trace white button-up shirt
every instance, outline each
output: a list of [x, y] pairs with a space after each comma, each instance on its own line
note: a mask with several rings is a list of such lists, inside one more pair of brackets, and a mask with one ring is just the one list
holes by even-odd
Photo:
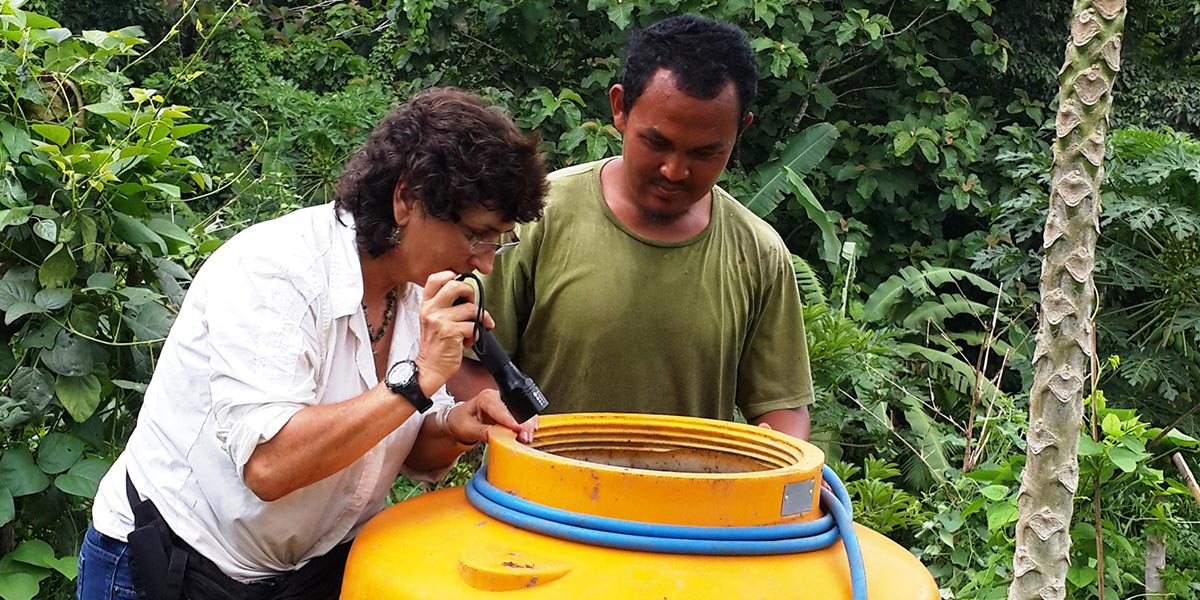
[[[441, 477], [442, 473], [411, 473], [402, 467], [424, 420], [418, 413], [344, 470], [270, 503], [262, 501], [245, 485], [241, 471], [258, 444], [268, 441], [303, 407], [339, 403], [363, 393], [378, 383], [362, 302], [363, 284], [351, 215], [336, 216], [333, 204], [303, 209], [244, 230], [218, 249], [197, 274], [165, 343], [128, 445], [101, 483], [94, 505], [94, 524], [99, 532], [124, 541], [134, 525], [125, 485], [126, 472], [142, 496], [152, 500], [177, 535], [235, 579], [247, 581], [291, 571], [356, 535], [366, 521], [384, 508], [387, 493], [399, 472], [422, 479]], [[420, 286], [410, 284], [398, 300], [388, 364], [418, 354]], [[440, 404], [452, 401], [442, 388], [432, 400]]]

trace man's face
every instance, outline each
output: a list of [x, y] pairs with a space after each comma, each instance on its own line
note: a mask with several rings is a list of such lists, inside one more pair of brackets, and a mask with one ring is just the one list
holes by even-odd
[[740, 117], [736, 88], [731, 81], [718, 96], [709, 100], [697, 99], [678, 89], [671, 72], [660, 68], [651, 78], [631, 109], [626, 113], [622, 107], [623, 87], [617, 84], [610, 92], [615, 127], [623, 133], [623, 155], [626, 190], [630, 200], [647, 220], [664, 224], [673, 223], [710, 192], [728, 161], [741, 128], [749, 124], [750, 116], [743, 121]]

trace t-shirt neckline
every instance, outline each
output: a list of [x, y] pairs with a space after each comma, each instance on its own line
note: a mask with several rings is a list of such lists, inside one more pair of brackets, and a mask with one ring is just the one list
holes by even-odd
[[601, 172], [606, 164], [617, 157], [610, 157], [597, 162], [591, 176], [591, 182], [596, 193], [594, 195], [605, 217], [615, 226], [624, 233], [635, 240], [647, 245], [664, 248], [674, 248], [688, 246], [698, 243], [706, 239], [717, 225], [722, 211], [717, 211], [718, 193], [715, 185], [710, 192], [712, 198], [710, 205], [710, 217], [706, 227], [692, 237], [677, 241], [666, 241], [648, 237], [635, 231], [619, 219], [607, 203], [604, 197], [601, 179]]

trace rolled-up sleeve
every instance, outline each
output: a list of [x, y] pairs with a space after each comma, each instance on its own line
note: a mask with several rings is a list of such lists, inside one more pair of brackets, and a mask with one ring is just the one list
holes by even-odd
[[210, 384], [217, 438], [240, 475], [257, 446], [272, 439], [294, 414], [305, 407], [317, 404], [317, 375], [319, 368], [318, 316], [311, 298], [301, 290], [297, 279], [261, 265], [250, 265], [231, 273], [222, 287], [222, 293], [212, 298], [207, 315], [210, 350]]

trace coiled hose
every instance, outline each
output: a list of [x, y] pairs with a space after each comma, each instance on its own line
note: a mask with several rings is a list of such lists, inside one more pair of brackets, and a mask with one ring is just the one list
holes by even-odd
[[472, 506], [492, 518], [521, 529], [589, 545], [644, 552], [702, 555], [739, 556], [803, 553], [827, 548], [840, 538], [845, 548], [849, 564], [853, 600], [867, 600], [866, 579], [860, 546], [852, 522], [852, 505], [844, 485], [828, 465], [823, 467], [823, 477], [830, 489], [821, 488], [821, 504], [825, 514], [817, 520], [804, 523], [750, 527], [709, 527], [654, 524], [575, 513], [531, 502], [500, 490], [487, 481], [485, 465], [466, 485], [466, 495]]

